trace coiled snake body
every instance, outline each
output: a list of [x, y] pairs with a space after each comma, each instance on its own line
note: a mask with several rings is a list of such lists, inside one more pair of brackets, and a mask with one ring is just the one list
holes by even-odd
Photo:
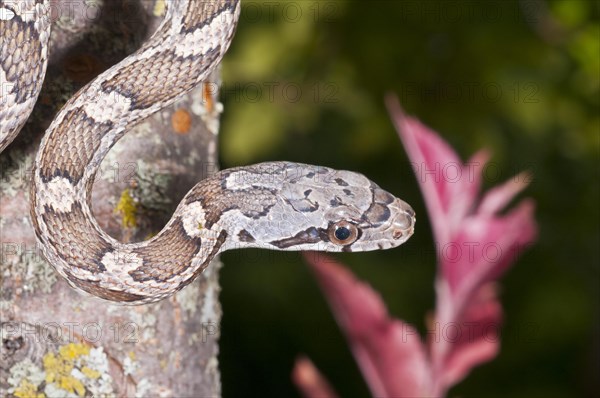
[[[31, 215], [37, 237], [49, 262], [74, 287], [104, 299], [132, 304], [151, 302], [165, 298], [191, 282], [219, 252], [233, 248], [257, 247], [281, 250], [361, 251], [396, 247], [412, 235], [415, 218], [410, 206], [380, 188], [361, 174], [289, 162], [271, 162], [220, 171], [200, 182], [183, 199], [171, 219], [159, 234], [146, 242], [125, 244], [115, 240], [101, 229], [92, 214], [90, 201], [93, 181], [101, 161], [117, 140], [136, 123], [168, 105], [203, 81], [220, 61], [232, 39], [240, 10], [239, 1], [214, 1], [174, 0], [169, 2], [167, 16], [152, 37], [135, 53], [100, 75], [71, 98], [58, 114], [46, 132], [37, 155], [31, 193]], [[46, 0], [0, 0], [0, 16], [2, 48], [0, 79], [13, 84], [0, 113], [3, 130], [0, 145], [6, 146], [23, 122], [16, 117], [33, 106], [45, 68], [49, 23], [44, 21]], [[19, 46], [26, 34], [29, 56]], [[10, 133], [4, 134], [5, 126], [11, 126]]]

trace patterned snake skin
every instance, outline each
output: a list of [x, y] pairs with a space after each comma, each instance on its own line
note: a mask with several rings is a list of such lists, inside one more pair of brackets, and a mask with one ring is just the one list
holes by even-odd
[[[229, 249], [255, 247], [279, 250], [361, 251], [392, 248], [404, 243], [413, 233], [415, 218], [410, 206], [380, 188], [361, 174], [290, 162], [272, 162], [221, 171], [200, 182], [186, 195], [163, 230], [149, 241], [127, 244], [116, 241], [100, 228], [91, 211], [91, 188], [100, 163], [112, 146], [135, 124], [168, 105], [203, 81], [221, 60], [232, 39], [240, 10], [239, 1], [171, 0], [164, 21], [150, 39], [135, 53], [100, 75], [71, 98], [58, 114], [46, 132], [36, 159], [31, 195], [31, 215], [37, 237], [49, 262], [72, 286], [101, 298], [128, 304], [148, 303], [163, 299], [184, 287], [205, 269], [216, 254]], [[35, 101], [45, 69], [49, 29], [44, 8], [47, 0], [0, 0], [1, 54], [0, 79], [10, 83], [11, 90], [0, 112], [2, 131], [0, 143], [4, 149], [25, 120], [18, 117], [28, 113]]]
[[45, 0], [0, 0], [0, 153], [14, 139], [27, 119], [35, 103], [41, 88], [46, 69], [48, 52], [47, 46], [50, 33], [50, 7]]

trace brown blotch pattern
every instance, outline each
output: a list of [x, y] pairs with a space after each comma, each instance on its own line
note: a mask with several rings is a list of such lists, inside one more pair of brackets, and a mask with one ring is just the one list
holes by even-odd
[[372, 228], [376, 228], [384, 224], [390, 218], [391, 214], [389, 207], [385, 205], [378, 203], [372, 203], [368, 210], [364, 213], [364, 218], [369, 220]]
[[255, 242], [255, 239], [252, 234], [250, 234], [247, 230], [243, 229], [238, 233], [238, 237], [239, 241], [243, 242], [247, 242], [250, 243]]
[[151, 280], [160, 282], [164, 282], [184, 272], [189, 266], [200, 249], [202, 242], [200, 238], [190, 238], [186, 233], [181, 219], [177, 219], [170, 228], [162, 233], [145, 247], [132, 251], [143, 259], [143, 265], [128, 273], [135, 281], [140, 282]]
[[205, 179], [200, 183], [193, 187], [184, 199], [186, 204], [190, 204], [196, 202], [200, 202], [205, 212], [205, 220], [204, 227], [210, 229], [220, 218], [225, 211], [235, 208], [236, 204], [227, 200], [227, 195], [228, 191], [223, 189], [221, 182], [218, 176], [224, 176], [226, 172], [221, 172], [216, 175], [211, 176]]
[[219, 18], [221, 13], [227, 9], [234, 10], [238, 2], [237, 0], [230, 0], [228, 1], [190, 1], [183, 22], [183, 32], [190, 32], [202, 27], [202, 26], [211, 22], [215, 17]]
[[[153, 56], [151, 62], [146, 59], [142, 59], [122, 68], [113, 78], [102, 83], [101, 87], [104, 92], [109, 93], [115, 91], [131, 100], [131, 109], [144, 109], [156, 104], [169, 101], [183, 93], [189, 91], [198, 84], [198, 79], [190, 79], [191, 76], [200, 76], [218, 57], [220, 53], [220, 47], [216, 47], [207, 53], [202, 55], [183, 57], [176, 55], [174, 49], [168, 49]], [[202, 56], [201, 62], [197, 59]], [[159, 80], [160, 84], [156, 84]]]
[[81, 289], [88, 293], [106, 300], [124, 302], [134, 302], [143, 300], [147, 298], [147, 297], [122, 291], [109, 289], [104, 287], [101, 287], [95, 282], [78, 279], [72, 276], [70, 276], [69, 280]]
[[276, 203], [277, 199], [276, 195], [271, 191], [264, 187], [253, 187], [243, 190], [236, 190], [224, 189], [223, 186], [225, 180], [231, 172], [235, 172], [235, 169], [230, 169], [216, 174], [207, 178], [197, 185], [188, 193], [184, 199], [185, 204], [190, 204], [194, 202], [200, 202], [205, 212], [205, 227], [209, 229], [218, 222], [222, 215], [231, 210], [238, 209], [245, 217], [256, 219], [265, 216]]
[[43, 68], [43, 63], [41, 62], [42, 45], [39, 41], [39, 36], [35, 28], [34, 22], [25, 22], [17, 14], [10, 21], [0, 20], [0, 61], [0, 65], [6, 73], [7, 81], [15, 85], [10, 92], [16, 94], [16, 99], [17, 103], [22, 103], [36, 94], [39, 90], [43, 80], [38, 77], [42, 74]]
[[310, 227], [306, 230], [302, 231], [298, 233], [292, 237], [276, 240], [269, 242], [269, 243], [278, 248], [283, 249], [303, 244], [312, 243], [324, 242], [328, 242], [329, 240], [327, 233], [327, 231], [321, 228]]
[[85, 216], [79, 203], [74, 203], [70, 213], [65, 213], [55, 212], [47, 209], [42, 215], [44, 222], [53, 233], [47, 236], [51, 246], [55, 247], [65, 262], [69, 263], [70, 267], [83, 269], [93, 273], [99, 273], [105, 271], [104, 267], [100, 262], [105, 253], [110, 250], [110, 243], [102, 239], [89, 220]]
[[186, 284], [190, 282], [209, 265], [212, 260], [217, 254], [224, 243], [228, 235], [226, 231], [224, 230], [220, 232], [220, 233], [211, 251], [206, 258], [199, 269], [195, 272], [194, 277], [189, 280]]
[[198, 275], [199, 275], [205, 270], [212, 260], [217, 254], [228, 236], [227, 232], [223, 230], [219, 235], [211, 251], [203, 262], [198, 269], [196, 269], [192, 276], [188, 279], [182, 282], [177, 286], [176, 291], [178, 291], [182, 289], [195, 280]]
[[82, 108], [77, 108], [67, 113], [59, 126], [51, 132], [52, 136], [47, 139], [47, 146], [40, 160], [40, 176], [44, 182], [50, 181], [53, 177], [60, 176], [68, 179], [75, 185], [82, 177], [86, 166], [92, 158], [100, 144], [102, 138], [113, 126], [112, 122], [99, 123], [88, 116]]

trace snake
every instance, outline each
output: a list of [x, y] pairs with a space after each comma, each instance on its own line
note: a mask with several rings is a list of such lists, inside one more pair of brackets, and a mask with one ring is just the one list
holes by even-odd
[[[203, 179], [186, 194], [163, 229], [145, 242], [123, 243], [111, 237], [100, 227], [91, 210], [91, 191], [95, 175], [108, 151], [124, 134], [142, 120], [171, 104], [204, 81], [220, 62], [232, 41], [240, 13], [240, 2], [236, 0], [197, 1], [193, 0], [170, 0], [164, 19], [153, 34], [138, 50], [96, 77], [66, 102], [45, 132], [35, 159], [30, 192], [31, 219], [37, 240], [45, 257], [58, 273], [75, 289], [108, 301], [134, 305], [155, 302], [170, 296], [187, 285], [206, 269], [215, 256], [227, 250], [246, 248], [305, 251], [352, 252], [387, 249], [399, 246], [414, 233], [415, 214], [410, 205], [386, 191], [360, 173], [285, 161], [274, 161], [221, 170]], [[0, 0], [1, 53], [0, 78], [8, 85], [0, 114], [3, 130], [0, 142], [4, 148], [20, 128], [35, 102], [46, 67], [50, 26], [48, 19], [48, 0]]]

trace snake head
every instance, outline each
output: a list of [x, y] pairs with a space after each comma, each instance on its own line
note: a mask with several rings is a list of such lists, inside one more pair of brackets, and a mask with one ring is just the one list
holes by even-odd
[[[355, 193], [345, 200], [337, 196], [329, 203], [333, 207], [324, 213], [324, 219], [328, 222], [326, 230], [328, 243], [326, 251], [364, 251], [393, 248], [405, 242], [414, 233], [415, 214], [410, 205], [382, 189], [371, 181], [368, 189], [355, 187], [343, 191], [345, 195], [349, 191]], [[345, 181], [355, 178], [367, 180], [365, 176], [355, 173], [346, 171], [337, 171], [338, 179]], [[356, 203], [355, 198], [362, 195], [369, 201]]]
[[235, 210], [228, 223], [230, 240], [227, 249], [242, 247], [256, 247], [280, 250], [313, 250], [335, 252], [365, 251], [392, 248], [404, 243], [413, 233], [415, 221], [415, 213], [407, 203], [387, 192], [361, 174], [318, 166], [286, 162], [270, 162], [232, 170], [225, 180], [226, 190], [240, 192]]

